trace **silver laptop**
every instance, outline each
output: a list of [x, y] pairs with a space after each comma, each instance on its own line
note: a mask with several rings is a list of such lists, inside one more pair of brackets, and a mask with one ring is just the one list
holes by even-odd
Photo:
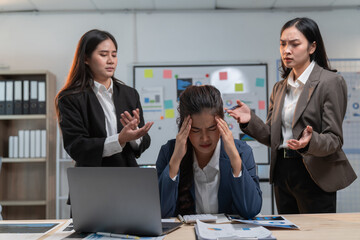
[[167, 223], [163, 231], [161, 220], [161, 214], [158, 183], [156, 169], [150, 168], [132, 168], [110, 167], [75, 167], [67, 170], [69, 184], [70, 196], [74, 229], [78, 232], [101, 232], [127, 234], [146, 236], [158, 236], [175, 229], [181, 225], [181, 223]]

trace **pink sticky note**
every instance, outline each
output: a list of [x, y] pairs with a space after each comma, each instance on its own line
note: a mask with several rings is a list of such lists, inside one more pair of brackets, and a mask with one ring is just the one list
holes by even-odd
[[219, 72], [219, 76], [220, 80], [227, 80], [228, 79], [227, 72]]
[[265, 108], [265, 101], [262, 100], [258, 102], [258, 106], [260, 110], [264, 110]]
[[172, 70], [163, 70], [163, 78], [166, 79], [172, 78]]

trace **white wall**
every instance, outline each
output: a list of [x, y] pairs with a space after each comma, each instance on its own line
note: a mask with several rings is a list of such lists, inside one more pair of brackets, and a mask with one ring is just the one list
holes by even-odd
[[181, 13], [122, 13], [100, 14], [96, 13], [70, 14], [43, 14], [39, 13], [5, 14], [0, 14], [0, 66], [9, 66], [11, 70], [45, 69], [54, 73], [58, 79], [57, 88], [60, 89], [66, 77], [71, 64], [77, 43], [82, 34], [91, 29], [97, 28], [111, 32], [118, 41], [119, 49], [119, 60], [116, 76], [132, 86], [132, 82], [129, 72], [129, 65], [135, 62], [174, 62], [178, 63], [193, 62], [266, 62], [269, 66], [269, 92], [276, 79], [276, 61], [279, 57], [279, 33], [282, 26], [287, 20], [299, 16], [306, 16], [314, 19], [320, 27], [327, 49], [330, 58], [360, 58], [360, 29], [357, 24], [360, 20], [359, 10], [339, 10], [337, 11], [309, 12], [249, 12], [251, 13], [221, 11]]

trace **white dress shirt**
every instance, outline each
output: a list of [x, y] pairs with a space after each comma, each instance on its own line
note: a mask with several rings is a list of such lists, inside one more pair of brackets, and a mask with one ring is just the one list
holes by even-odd
[[[116, 112], [114, 103], [113, 98], [113, 82], [112, 80], [110, 86], [108, 89], [103, 85], [98, 82], [94, 81], [94, 85], [93, 90], [103, 109], [105, 117], [105, 124], [107, 135], [107, 137], [104, 143], [103, 157], [107, 157], [113, 155], [122, 151], [125, 146], [121, 146], [118, 140], [117, 125]], [[135, 149], [137, 149], [140, 143], [142, 138], [130, 142], [131, 146]]]
[[287, 144], [287, 140], [293, 139], [292, 129], [292, 125], [295, 111], [298, 100], [309, 77], [315, 65], [315, 61], [312, 61], [302, 74], [294, 81], [293, 71], [290, 72], [287, 82], [287, 92], [284, 101], [282, 112], [282, 131], [283, 141], [279, 148], [279, 149], [284, 148], [288, 148]]
[[202, 169], [199, 167], [195, 152], [193, 154], [194, 161], [193, 162], [194, 183], [195, 191], [195, 199], [196, 213], [218, 213], [218, 192], [220, 181], [219, 158], [220, 157], [221, 141], [219, 140], [215, 149], [214, 153], [211, 158], [208, 164]]

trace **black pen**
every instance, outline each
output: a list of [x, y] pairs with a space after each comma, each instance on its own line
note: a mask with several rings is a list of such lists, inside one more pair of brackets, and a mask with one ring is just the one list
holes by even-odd
[[238, 105], [236, 105], [226, 110], [224, 110], [224, 114], [225, 112], [226, 114], [227, 110], [234, 110], [239, 107], [241, 106]]

